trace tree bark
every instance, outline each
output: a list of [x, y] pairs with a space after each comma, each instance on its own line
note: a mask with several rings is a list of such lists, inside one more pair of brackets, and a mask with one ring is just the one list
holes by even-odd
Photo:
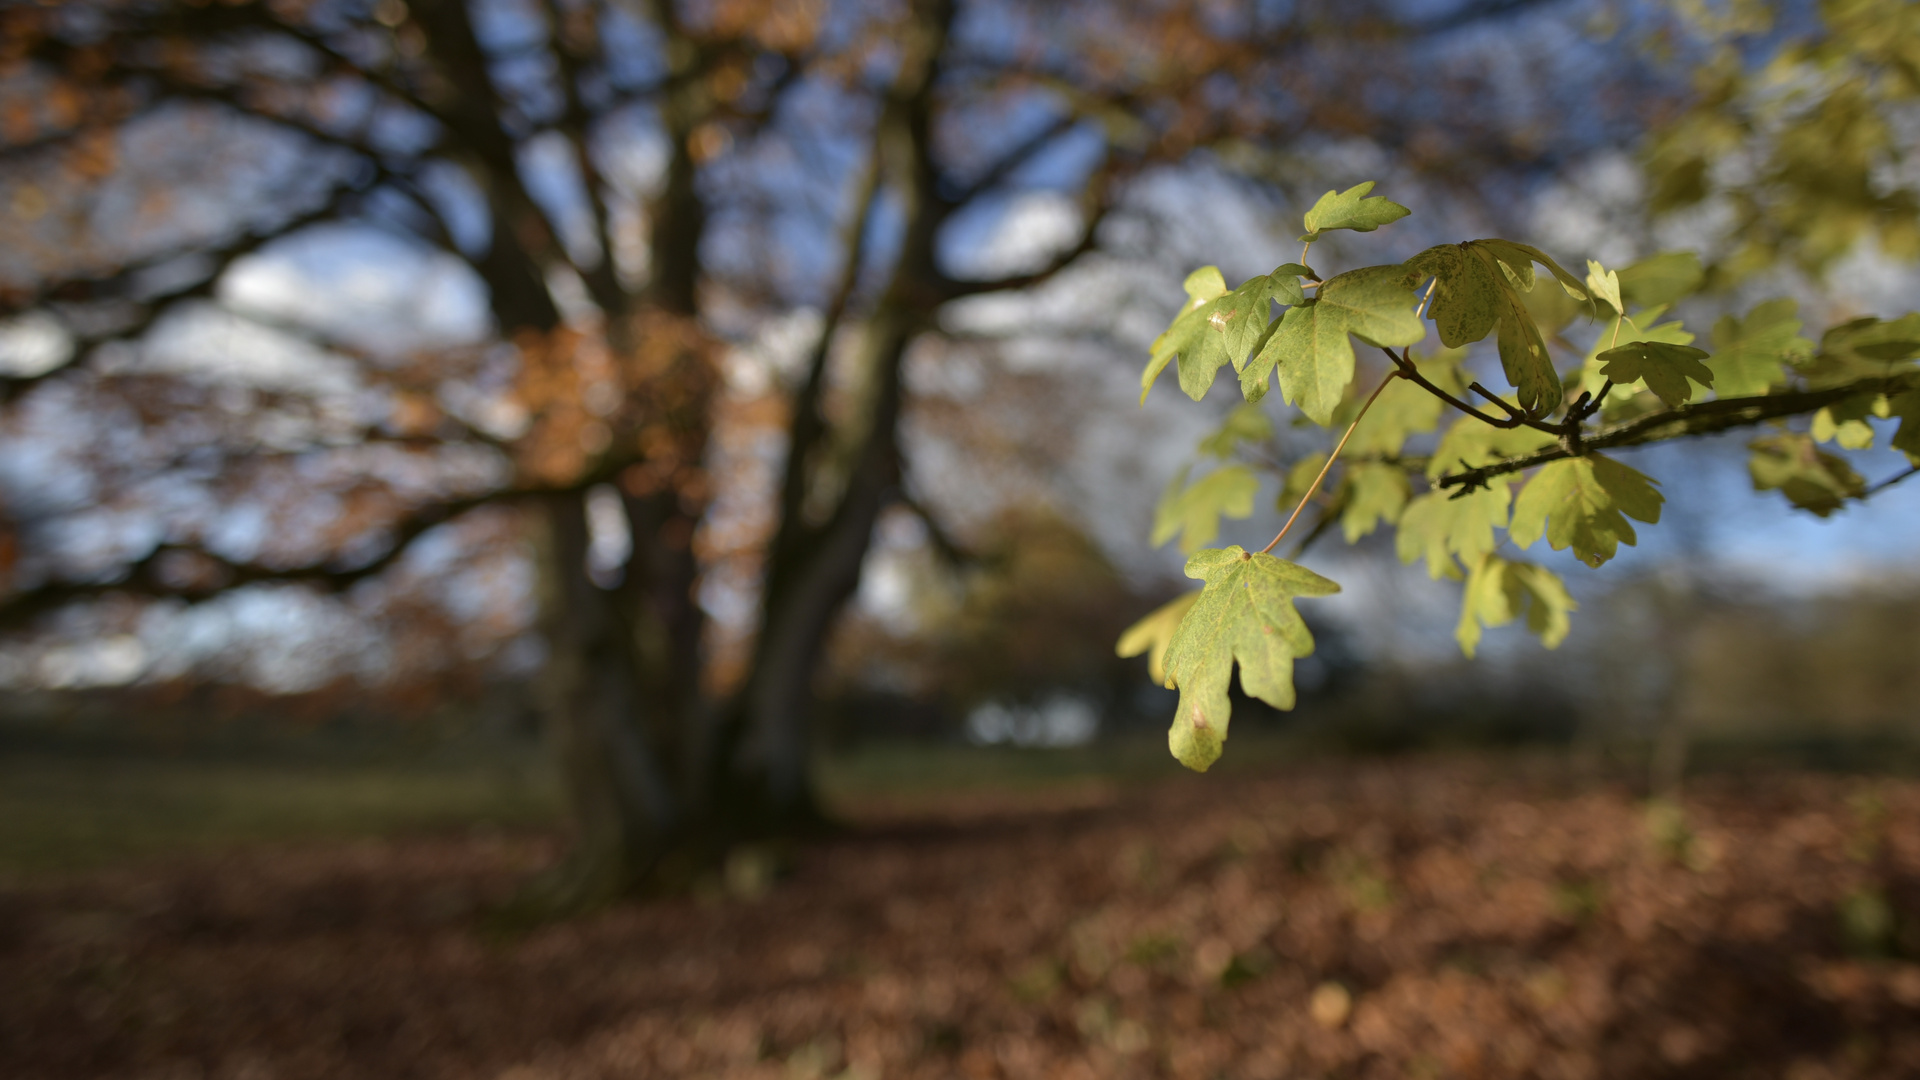
[[949, 0], [923, 3], [902, 67], [879, 121], [879, 168], [906, 211], [901, 248], [889, 282], [863, 327], [858, 370], [860, 407], [842, 431], [814, 422], [816, 386], [811, 378], [792, 429], [778, 529], [769, 551], [761, 616], [750, 670], [717, 740], [718, 789], [734, 826], [759, 834], [807, 827], [822, 820], [811, 778], [811, 720], [814, 703], [813, 680], [835, 620], [856, 589], [878, 516], [899, 494], [901, 471], [898, 438], [903, 360], [918, 333], [930, 327], [945, 286], [934, 257], [937, 232], [952, 208], [936, 195], [931, 131], [937, 67], [955, 11]]

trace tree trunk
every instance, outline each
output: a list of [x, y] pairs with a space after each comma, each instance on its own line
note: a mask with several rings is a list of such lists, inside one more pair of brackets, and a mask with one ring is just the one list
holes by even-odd
[[901, 248], [889, 283], [864, 327], [857, 393], [861, 402], [845, 429], [835, 432], [816, 422], [816, 377], [799, 400], [781, 493], [780, 524], [768, 556], [762, 614], [749, 673], [717, 739], [715, 767], [723, 771], [717, 789], [735, 826], [759, 833], [808, 828], [822, 820], [811, 780], [811, 721], [814, 703], [813, 680], [835, 620], [855, 590], [880, 512], [898, 496], [901, 479], [897, 428], [902, 404], [901, 365], [914, 338], [930, 325], [944, 286], [935, 262], [935, 238], [951, 206], [936, 197], [930, 129], [937, 65], [954, 12], [951, 2], [925, 3], [879, 123], [879, 166], [903, 205], [905, 217]]
[[526, 899], [544, 912], [570, 911], [601, 903], [633, 888], [650, 870], [683, 820], [682, 807], [664, 765], [635, 721], [644, 706], [633, 620], [627, 614], [620, 590], [603, 589], [587, 576], [589, 537], [584, 494], [570, 492], [545, 499], [542, 561], [545, 572], [544, 621], [550, 652], [544, 686], [547, 710], [578, 832], [567, 859]]

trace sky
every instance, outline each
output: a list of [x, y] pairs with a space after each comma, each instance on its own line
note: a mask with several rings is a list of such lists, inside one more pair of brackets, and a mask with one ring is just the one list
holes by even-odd
[[[909, 421], [910, 484], [964, 527], [1019, 499], [1049, 500], [1082, 525], [1144, 593], [1179, 583], [1182, 555], [1147, 543], [1153, 507], [1167, 481], [1238, 398], [1228, 383], [1196, 406], [1165, 381], [1140, 405], [1137, 378], [1149, 344], [1181, 302], [1180, 280], [1197, 265], [1220, 264], [1232, 284], [1296, 256], [1296, 221], [1317, 182], [1291, 200], [1255, 192], [1204, 157], [1142, 176], [1099, 253], [1030, 294], [986, 296], [951, 306], [942, 317], [950, 342], [921, 348], [909, 362], [908, 385], [921, 400], [994, 409], [1001, 422], [1049, 447], [1045, 461], [994, 489], [975, 482], [965, 443]], [[460, 260], [375, 223], [313, 227], [244, 259], [221, 279], [215, 298], [162, 320], [139, 346], [103, 354], [103, 369], [171, 373], [225, 397], [260, 446], [290, 450], [391, 407], [339, 350], [362, 350], [379, 365], [418, 350], [489, 346], [485, 291]], [[1514, 127], [1561, 125], [1540, 137], [1555, 154], [1556, 180], [1517, 186], [1500, 223], [1470, 200], [1410, 177], [1387, 148], [1361, 139], [1316, 143], [1301, 155], [1331, 187], [1373, 177], [1416, 216], [1383, 232], [1315, 247], [1321, 272], [1406, 256], [1431, 242], [1467, 238], [1499, 224], [1574, 264], [1590, 256], [1617, 266], [1662, 247], [1635, 216], [1639, 178], [1605, 109], [1582, 107], [1605, 76], [1604, 57], [1560, 4], [1509, 28], [1469, 28], [1434, 40], [1449, 62], [1489, 78], [1486, 107]], [[1738, 435], [1696, 448], [1664, 448], [1621, 455], [1666, 484], [1670, 518], [1603, 574], [1630, 575], [1691, 545], [1757, 586], [1799, 594], [1915, 570], [1909, 539], [1920, 532], [1920, 480], [1821, 522], [1749, 487]], [[309, 686], [325, 663], [378, 674], [381, 636], [355, 621], [383, 610], [372, 593], [323, 602], [263, 588], [191, 610], [158, 609], [133, 631], [90, 629], [84, 617], [37, 657], [0, 661], [0, 684], [113, 682], [174, 672], [185, 654], [209, 663], [245, 641], [239, 677], [286, 690]], [[243, 559], [275, 541], [258, 506], [223, 501], [211, 477], [160, 479], [138, 489], [162, 514], [106, 503], [65, 463], [88, 449], [51, 398], [37, 417], [0, 436], [0, 491], [10, 504], [46, 512], [70, 563], [97, 575], [168, 536], [165, 514], [193, 520], [216, 548]], [[1023, 170], [1007, 194], [954, 221], [943, 238], [950, 269], [980, 278], [1030, 268], [1073, 241], [1081, 220], [1066, 191], [1089, 169], [1098, 143], [1079, 132]], [[740, 395], [761, 394], [790, 376], [811, 338], [832, 253], [817, 213], [782, 220], [783, 259], [769, 271], [786, 303], [729, 323], [728, 384]], [[1400, 567], [1374, 547], [1350, 552], [1331, 539], [1305, 561], [1351, 583], [1323, 611], [1392, 648], [1423, 648], [1453, 615], [1419, 567]], [[830, 127], [810, 143], [798, 121], [794, 131], [715, 171], [715, 184], [783, 189], [803, 157], [850, 167], [856, 140]], [[1816, 308], [1823, 314], [1897, 314], [1920, 280], [1865, 249], [1840, 266]], [[527, 423], [509, 397], [511, 355], [488, 356], [476, 376], [441, 388], [439, 404], [479, 430], [509, 438]], [[613, 129], [602, 164], [618, 185], [637, 192], [657, 181], [663, 157], [656, 118], [636, 108]], [[578, 181], [564, 155], [533, 139], [522, 160], [538, 196], [569, 236]], [[0, 366], [19, 374], [58, 362], [67, 346], [45, 320], [30, 316], [0, 328]], [[858, 603], [877, 617], [899, 619], [905, 594], [889, 564], [914, 544], [911, 536], [877, 545]], [[484, 242], [478, 195], [449, 174], [434, 187], [462, 248]], [[447, 535], [409, 554], [405, 573], [456, 580], [470, 571]], [[290, 181], [285, 151], [272, 147], [236, 173], [242, 199]], [[751, 614], [751, 583], [716, 582], [702, 596], [716, 619], [742, 626]], [[1280, 524], [1270, 480], [1250, 521], [1227, 523], [1225, 542], [1262, 543]], [[719, 230], [711, 256], [721, 271], [764, 258], [739, 231]], [[482, 454], [440, 464], [470, 485], [498, 478], [505, 463]], [[897, 218], [882, 205], [865, 256], [877, 262], [897, 240]], [[1585, 591], [1602, 580], [1563, 554], [1540, 556]], [[796, 97], [796, 115], [843, 112], [825, 89]], [[164, 117], [128, 137], [165, 161]], [[1808, 282], [1762, 281], [1724, 303], [1745, 309], [1767, 288], [1807, 290]], [[1059, 397], [1024, 403], [1011, 396], [1023, 380], [1047, 380]], [[488, 568], [511, 579], [504, 603], [531, 604], [525, 572]], [[1884, 451], [1861, 459], [1870, 480], [1893, 474], [1899, 463]], [[200, 190], [188, 202], [189, 219], [218, 212], [217, 198]], [[107, 202], [100, 230], [130, 214], [131, 196]], [[1684, 312], [1702, 334], [1721, 309], [1707, 304]], [[267, 406], [275, 394], [310, 399], [311, 412]], [[522, 31], [507, 18], [482, 28], [503, 42]], [[1411, 636], [1384, 627], [1380, 612], [1422, 627]], [[838, 197], [830, 182], [812, 182], [815, 201]], [[781, 448], [760, 444], [746, 451], [772, 463]], [[374, 472], [399, 466], [366, 459], [353, 465]], [[459, 611], [462, 591], [448, 584], [446, 604]], [[130, 460], [147, 451], [121, 431]], [[1017, 139], [1022, 117], [1000, 119]]]

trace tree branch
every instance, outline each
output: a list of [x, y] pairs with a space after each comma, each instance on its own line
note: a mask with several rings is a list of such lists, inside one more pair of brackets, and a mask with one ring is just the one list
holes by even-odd
[[1523, 457], [1494, 463], [1439, 478], [1435, 488], [1462, 487], [1468, 491], [1493, 478], [1592, 451], [1700, 436], [1755, 425], [1769, 420], [1804, 414], [1852, 397], [1865, 394], [1892, 394], [1920, 388], [1920, 372], [1903, 375], [1866, 379], [1836, 387], [1706, 401], [1661, 411], [1596, 433], [1582, 440], [1580, 453], [1564, 445]]

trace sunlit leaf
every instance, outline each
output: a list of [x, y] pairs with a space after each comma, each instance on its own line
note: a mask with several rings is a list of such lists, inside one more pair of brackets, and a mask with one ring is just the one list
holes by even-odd
[[1596, 301], [1606, 303], [1617, 313], [1624, 313], [1626, 309], [1621, 293], [1621, 289], [1618, 272], [1606, 270], [1598, 261], [1589, 260], [1586, 286], [1590, 296]]
[[[1226, 362], [1225, 337], [1211, 322], [1214, 302], [1228, 293], [1224, 279], [1216, 266], [1206, 266], [1192, 272], [1182, 284], [1189, 297], [1170, 325], [1150, 346], [1150, 358], [1142, 377], [1142, 402], [1163, 369], [1177, 357], [1180, 362], [1179, 372], [1182, 389], [1198, 400], [1210, 385], [1215, 371]], [[1200, 388], [1197, 394], [1191, 389], [1194, 384]]]
[[1349, 467], [1345, 479], [1345, 497], [1342, 501], [1340, 523], [1347, 542], [1352, 543], [1376, 530], [1381, 523], [1392, 525], [1398, 522], [1411, 494], [1410, 482], [1405, 470], [1397, 466], [1375, 462], [1362, 462]]
[[1180, 389], [1196, 401], [1204, 397], [1220, 368], [1230, 364], [1237, 370], [1244, 366], [1249, 353], [1268, 330], [1274, 301], [1295, 305], [1306, 299], [1299, 283], [1307, 268], [1286, 263], [1271, 273], [1252, 278], [1230, 293], [1218, 268], [1210, 266], [1194, 271], [1183, 283], [1189, 299], [1170, 325], [1151, 345], [1149, 361], [1142, 378], [1142, 401], [1166, 365], [1177, 358]]
[[1887, 415], [1887, 399], [1875, 394], [1864, 394], [1853, 397], [1818, 410], [1812, 418], [1808, 432], [1817, 443], [1835, 442], [1846, 450], [1861, 450], [1870, 448], [1874, 440], [1874, 430], [1867, 422], [1867, 417], [1875, 414], [1877, 406], [1880, 415]]
[[1191, 484], [1186, 483], [1187, 472], [1183, 470], [1168, 487], [1156, 509], [1152, 543], [1158, 547], [1179, 533], [1181, 550], [1191, 552], [1217, 539], [1221, 516], [1238, 519], [1250, 517], [1260, 480], [1245, 466], [1234, 465], [1214, 470]]
[[1595, 568], [1615, 556], [1619, 542], [1634, 545], [1638, 537], [1626, 518], [1657, 524], [1664, 499], [1648, 476], [1596, 453], [1584, 456], [1545, 464], [1524, 486], [1515, 501], [1509, 535], [1523, 549], [1545, 536], [1553, 550], [1573, 549], [1575, 556]]
[[1202, 772], [1220, 757], [1230, 718], [1229, 688], [1234, 665], [1238, 663], [1241, 687], [1247, 694], [1280, 709], [1291, 709], [1295, 703], [1292, 673], [1294, 659], [1311, 654], [1315, 643], [1293, 604], [1294, 597], [1332, 595], [1340, 586], [1293, 563], [1236, 547], [1199, 551], [1187, 562], [1186, 576], [1205, 581], [1203, 590], [1173, 634], [1164, 658], [1169, 684], [1181, 690], [1176, 717], [1168, 735], [1172, 754], [1188, 767]]
[[1714, 388], [1720, 397], [1755, 396], [1785, 382], [1785, 365], [1801, 363], [1813, 353], [1813, 343], [1800, 335], [1802, 323], [1797, 314], [1797, 301], [1788, 297], [1757, 304], [1743, 319], [1730, 314], [1721, 317], [1712, 330], [1713, 355], [1706, 361], [1715, 374]]
[[1164, 604], [1128, 628], [1119, 639], [1116, 646], [1116, 654], [1126, 659], [1144, 653], [1148, 654], [1149, 674], [1155, 685], [1167, 685], [1164, 657], [1176, 628], [1201, 594], [1201, 590], [1194, 590]]
[[1299, 238], [1304, 242], [1316, 241], [1326, 231], [1341, 229], [1369, 232], [1411, 214], [1409, 209], [1380, 196], [1367, 197], [1376, 182], [1367, 181], [1340, 193], [1329, 189], [1304, 216], [1305, 234]]
[[1474, 657], [1484, 628], [1504, 626], [1526, 610], [1528, 629], [1539, 637], [1546, 648], [1555, 648], [1564, 640], [1570, 628], [1569, 613], [1578, 608], [1559, 577], [1543, 567], [1486, 554], [1474, 564], [1463, 591], [1462, 610], [1455, 637], [1468, 659]]
[[1445, 490], [1434, 490], [1409, 501], [1400, 517], [1396, 537], [1396, 553], [1404, 564], [1424, 558], [1430, 577], [1457, 579], [1461, 573], [1453, 558], [1457, 556], [1464, 564], [1471, 566], [1496, 545], [1495, 531], [1507, 527], [1511, 497], [1509, 476], [1495, 478], [1482, 488], [1461, 495]]
[[1400, 267], [1366, 267], [1329, 279], [1320, 288], [1316, 298], [1288, 309], [1279, 329], [1242, 371], [1242, 389], [1251, 401], [1263, 392], [1268, 373], [1278, 367], [1278, 381], [1283, 397], [1316, 423], [1328, 425], [1354, 376], [1355, 356], [1349, 335], [1376, 346], [1410, 345], [1424, 336], [1424, 326], [1413, 310], [1418, 300]]
[[1504, 373], [1517, 390], [1520, 407], [1532, 414], [1543, 414], [1559, 404], [1560, 383], [1537, 325], [1522, 296], [1534, 286], [1534, 262], [1547, 266], [1568, 293], [1584, 299], [1587, 293], [1579, 282], [1538, 249], [1509, 241], [1488, 239], [1431, 248], [1415, 256], [1407, 265], [1419, 274], [1436, 278], [1431, 310], [1443, 344], [1453, 349], [1481, 339], [1495, 330]]

